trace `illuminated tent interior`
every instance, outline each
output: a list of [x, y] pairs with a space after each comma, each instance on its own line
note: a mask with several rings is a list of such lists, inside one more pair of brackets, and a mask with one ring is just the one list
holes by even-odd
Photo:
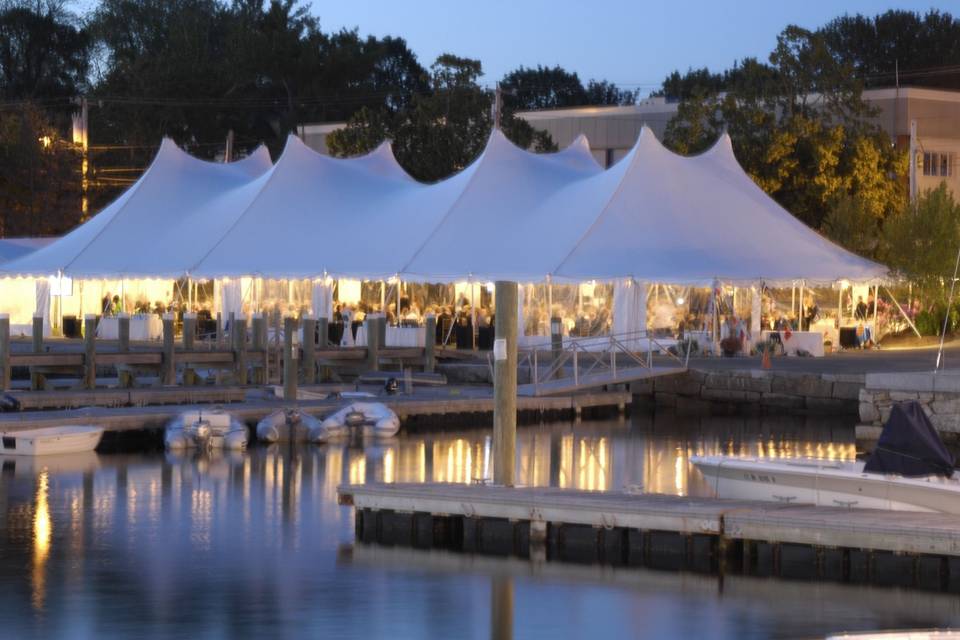
[[[399, 323], [408, 306], [418, 310], [469, 307], [476, 326], [478, 309], [490, 311], [492, 280], [505, 279], [522, 282], [521, 333], [547, 335], [550, 316], [563, 315], [567, 332], [583, 335], [576, 316], [589, 312], [592, 334], [626, 333], [671, 327], [697, 304], [712, 307], [730, 286], [741, 287], [738, 315], [752, 317], [751, 328], [759, 328], [761, 291], [780, 286], [792, 290], [791, 313], [800, 312], [795, 286], [809, 292], [854, 284], [862, 289], [886, 278], [887, 269], [834, 245], [797, 220], [759, 189], [736, 161], [728, 135], [700, 156], [683, 157], [666, 150], [645, 127], [633, 149], [615, 166], [603, 171], [594, 161], [584, 137], [556, 154], [534, 154], [518, 148], [495, 130], [481, 156], [450, 178], [430, 185], [416, 182], [401, 169], [388, 142], [361, 158], [339, 159], [315, 153], [292, 135], [275, 165], [263, 147], [241, 161], [225, 164], [196, 160], [165, 139], [151, 166], [132, 187], [91, 220], [49, 245], [0, 265], [0, 274], [43, 282], [32, 289], [33, 308], [53, 319], [55, 328], [62, 316], [101, 312], [107, 293], [119, 296], [123, 312], [150, 312], [171, 306], [240, 314], [272, 309], [331, 317], [336, 303], [393, 313]], [[842, 303], [842, 292], [824, 295]], [[54, 300], [42, 306], [43, 294]]]

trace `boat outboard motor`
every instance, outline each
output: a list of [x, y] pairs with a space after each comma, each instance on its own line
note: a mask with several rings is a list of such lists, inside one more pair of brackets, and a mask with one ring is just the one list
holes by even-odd
[[399, 383], [396, 378], [390, 377], [392, 378], [387, 379], [384, 386], [384, 390], [387, 395], [395, 395], [399, 390]]
[[874, 452], [867, 461], [864, 468], [865, 472], [893, 474], [911, 477], [938, 475], [948, 477], [953, 476], [955, 460], [953, 456], [946, 448], [920, 403], [916, 401], [905, 401], [893, 405]]
[[4, 394], [0, 399], [0, 412], [17, 412], [21, 410], [21, 404], [18, 399], [8, 394]]

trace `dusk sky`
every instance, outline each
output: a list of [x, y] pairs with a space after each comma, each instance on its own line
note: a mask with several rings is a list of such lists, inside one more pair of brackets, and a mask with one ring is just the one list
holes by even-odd
[[447, 0], [352, 0], [348, 1], [314, 1], [313, 12], [319, 16], [324, 31], [358, 27], [361, 34], [403, 36], [426, 67], [443, 51], [480, 59], [485, 70], [484, 83], [492, 83], [517, 66], [556, 65], [578, 72], [583, 80], [605, 78], [628, 88], [641, 88], [643, 96], [658, 85], [671, 70], [706, 66], [717, 72], [746, 56], [766, 57], [775, 45], [776, 36], [789, 22], [813, 29], [844, 13], [873, 15], [894, 8], [924, 12], [932, 8], [959, 13], [960, 7], [953, 2], [849, 0], [842, 2], [811, 0], [790, 3], [767, 0], [658, 2], [642, 2], [635, 0], [489, 0], [469, 3]]

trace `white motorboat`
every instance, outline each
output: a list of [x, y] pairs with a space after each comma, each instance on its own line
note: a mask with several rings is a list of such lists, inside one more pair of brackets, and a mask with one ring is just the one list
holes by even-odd
[[806, 458], [770, 459], [714, 455], [691, 457], [691, 462], [700, 470], [718, 498], [756, 500], [795, 504], [908, 511], [920, 511], [960, 514], [960, 481], [953, 476], [953, 458], [943, 445], [919, 404], [906, 402], [894, 406], [874, 453], [867, 461], [832, 461]]
[[103, 429], [95, 426], [79, 425], [64, 425], [66, 426], [50, 427], [0, 433], [0, 454], [33, 456], [76, 453], [93, 451], [99, 443], [103, 434]]
[[346, 406], [329, 416], [321, 423], [318, 431], [310, 436], [312, 442], [324, 442], [328, 440], [353, 435], [361, 435], [365, 437], [384, 438], [395, 436], [400, 428], [399, 416], [383, 403], [354, 402]]
[[301, 442], [312, 441], [321, 432], [321, 422], [312, 416], [298, 410], [277, 410], [268, 415], [257, 424], [256, 433], [258, 439], [270, 443], [285, 441]]
[[211, 411], [187, 411], [174, 418], [166, 427], [164, 439], [166, 448], [170, 450], [179, 450], [189, 448], [242, 450], [246, 447], [249, 435], [246, 426], [235, 419], [228, 413], [221, 410]]

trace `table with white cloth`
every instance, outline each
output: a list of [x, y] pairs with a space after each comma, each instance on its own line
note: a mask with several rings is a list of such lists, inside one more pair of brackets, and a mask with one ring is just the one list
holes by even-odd
[[[421, 327], [406, 327], [386, 326], [386, 347], [425, 347], [425, 328]], [[358, 328], [355, 343], [358, 347], [367, 345], [366, 329], [366, 325], [363, 325]]]
[[824, 356], [824, 340], [823, 333], [816, 331], [762, 331], [762, 339], [765, 341], [769, 340], [770, 336], [778, 334], [783, 345], [786, 355], [796, 355], [800, 349], [815, 357], [820, 357]]
[[[163, 325], [160, 317], [153, 314], [143, 314], [130, 316], [130, 326], [129, 337], [131, 341], [141, 341], [156, 340], [162, 338], [163, 332]], [[107, 340], [117, 340], [119, 336], [119, 317], [113, 316], [101, 317], [97, 330], [97, 338]]]

